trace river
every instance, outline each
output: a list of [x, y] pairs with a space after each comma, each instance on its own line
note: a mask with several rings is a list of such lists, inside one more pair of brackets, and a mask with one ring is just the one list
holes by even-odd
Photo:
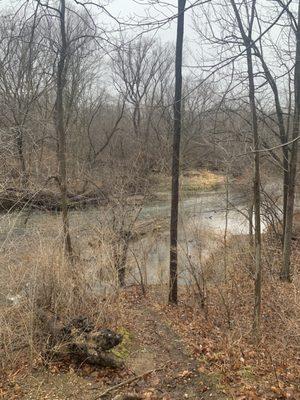
[[[180, 253], [180, 283], [188, 283], [191, 278], [191, 268], [201, 271], [202, 265], [211, 253], [221, 245], [226, 229], [227, 235], [239, 235], [248, 233], [247, 210], [247, 203], [244, 195], [236, 191], [229, 192], [227, 204], [225, 188], [219, 190], [196, 193], [192, 196], [183, 198], [180, 203], [179, 243]], [[34, 252], [34, 247], [48, 240], [56, 240], [59, 245], [61, 238], [61, 219], [60, 214], [36, 212], [30, 215], [28, 219], [25, 213], [20, 212], [11, 214], [2, 215], [0, 219], [0, 228], [1, 248], [2, 252], [14, 249], [16, 253], [14, 257], [19, 258], [21, 263], [24, 252], [30, 247]], [[139, 281], [141, 274], [145, 283], [150, 284], [166, 283], [168, 279], [169, 245], [169, 234], [166, 223], [166, 228], [159, 232], [146, 236], [131, 244], [128, 254], [128, 262], [127, 281], [132, 282]], [[103, 253], [96, 247], [86, 245], [92, 238], [96, 238], [101, 226], [101, 216], [105, 210], [92, 208], [81, 211], [70, 211], [70, 224], [72, 235], [75, 246], [80, 249], [80, 256], [83, 262], [94, 268], [103, 263]], [[170, 200], [160, 200], [144, 206], [138, 217], [142, 220], [157, 218], [168, 218], [170, 214]]]

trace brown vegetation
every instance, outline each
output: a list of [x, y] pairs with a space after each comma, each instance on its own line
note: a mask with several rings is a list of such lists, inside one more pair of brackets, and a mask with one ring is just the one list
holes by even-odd
[[[28, 0], [5, 11], [1, 5], [0, 46], [0, 373], [0, 397], [11, 399], [92, 399], [110, 397], [114, 399], [215, 399], [230, 398], [240, 400], [299, 399], [299, 323], [300, 319], [299, 266], [299, 227], [297, 171], [300, 124], [300, 0], [297, 9], [293, 1], [219, 0], [178, 1], [178, 6], [163, 0], [133, 1], [136, 7], [144, 5], [145, 18], [134, 16], [125, 20], [111, 12], [111, 2], [76, 0]], [[176, 47], [154, 35], [175, 20], [177, 24]], [[193, 16], [184, 34], [184, 22], [192, 12]], [[189, 40], [191, 24], [195, 40]]]

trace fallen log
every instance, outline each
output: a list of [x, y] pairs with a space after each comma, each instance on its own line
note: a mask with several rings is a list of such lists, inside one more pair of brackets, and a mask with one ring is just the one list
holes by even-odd
[[[25, 189], [9, 188], [0, 192], [0, 212], [11, 212], [22, 209], [53, 211], [61, 211], [61, 205], [60, 194], [49, 190], [41, 190], [33, 191]], [[91, 205], [105, 204], [107, 201], [107, 196], [102, 190], [95, 191], [81, 194], [68, 193], [67, 197], [68, 199], [68, 209], [79, 209]]]
[[67, 356], [73, 360], [80, 363], [84, 362], [103, 367], [117, 368], [122, 366], [122, 363], [110, 350], [122, 342], [122, 335], [118, 334], [107, 328], [98, 329], [85, 317], [79, 317], [74, 319], [65, 325], [50, 314], [43, 311], [39, 311], [39, 316], [44, 328], [48, 333], [48, 338], [47, 342], [49, 347], [47, 352], [53, 355], [63, 358]]

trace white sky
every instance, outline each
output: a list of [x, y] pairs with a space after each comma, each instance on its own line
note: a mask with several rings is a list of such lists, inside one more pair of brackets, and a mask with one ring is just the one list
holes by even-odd
[[[161, 19], [165, 17], [166, 15], [169, 16], [176, 14], [177, 6], [177, 0], [173, 0], [174, 5], [175, 5], [173, 9], [164, 7], [147, 6], [138, 4], [133, 0], [113, 0], [109, 6], [109, 10], [115, 15], [123, 19], [139, 19], [145, 18], [145, 17], [149, 12], [153, 18]], [[175, 41], [176, 28], [176, 24], [174, 20], [173, 22], [160, 31], [159, 34], [163, 40], [171, 41]], [[188, 17], [187, 13], [186, 19], [188, 23]]]
[[[177, 8], [177, 0], [167, 0], [172, 5], [168, 7], [164, 6], [147, 5], [148, 1], [146, 0], [94, 0], [94, 3], [103, 4], [107, 4], [107, 10], [114, 16], [123, 21], [132, 22], [143, 19], [150, 16], [152, 20], [161, 20], [176, 14]], [[153, 32], [153, 34], [161, 38], [161, 40], [175, 43], [176, 37], [176, 19], [157, 32]], [[192, 44], [193, 38], [195, 38], [191, 25], [192, 25], [191, 10], [185, 13], [185, 44], [189, 46]], [[24, 0], [0, 0], [0, 13], [2, 8], [8, 9], [12, 6], [15, 8], [24, 3]], [[109, 24], [111, 23], [110, 18], [102, 15], [101, 19], [105, 22]], [[187, 0], [187, 5], [188, 5], [194, 0]], [[59, 1], [52, 0], [52, 4]], [[70, 4], [73, 0], [69, 0]]]
[[[171, 17], [177, 13], [177, 0], [169, 0], [168, 3], [174, 4], [169, 7], [162, 6], [146, 5], [147, 0], [138, 0], [138, 4], [135, 0], [111, 0], [108, 9], [113, 15], [125, 21], [130, 22], [141, 20], [148, 16], [152, 20], [161, 20], [167, 17]], [[162, 41], [167, 41], [175, 44], [176, 38], [176, 19], [161, 28], [157, 31], [153, 31], [154, 35], [161, 38]], [[185, 44], [190, 46], [194, 40], [195, 36], [192, 27], [192, 11], [190, 10], [185, 13]], [[191, 1], [187, 0], [187, 6]]]

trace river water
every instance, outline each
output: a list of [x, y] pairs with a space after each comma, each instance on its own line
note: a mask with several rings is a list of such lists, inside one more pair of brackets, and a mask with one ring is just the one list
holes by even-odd
[[[223, 190], [218, 190], [198, 193], [182, 199], [180, 203], [179, 242], [179, 249], [180, 283], [187, 283], [191, 278], [191, 269], [201, 271], [202, 265], [210, 254], [221, 245], [226, 229], [227, 235], [239, 235], [248, 233], [247, 210], [247, 202], [245, 196], [237, 191], [233, 191], [228, 194]], [[5, 251], [13, 245], [21, 260], [23, 251], [30, 246], [33, 252], [38, 238], [56, 240], [59, 245], [61, 238], [61, 218], [59, 214], [37, 212], [29, 216], [25, 225], [27, 217], [25, 213], [18, 213], [0, 216], [0, 235], [1, 243], [0, 250]], [[166, 283], [168, 279], [169, 241], [168, 222], [162, 231], [144, 237], [131, 244], [128, 254], [128, 282], [140, 281], [142, 275], [144, 282], [148, 284]], [[80, 255], [83, 261], [89, 264], [92, 269], [103, 263], [103, 255], [98, 248], [87, 246], [87, 242], [91, 237], [95, 237], [101, 228], [101, 219], [99, 215], [103, 214], [103, 209], [92, 208], [81, 211], [70, 211], [70, 222], [72, 238], [76, 245], [82, 243]], [[138, 218], [142, 220], [157, 218], [158, 220], [164, 218], [166, 222], [170, 214], [170, 200], [162, 200], [144, 206]]]
[[[201, 266], [209, 256], [213, 252], [223, 243], [225, 232], [228, 236], [246, 234], [248, 233], [247, 208], [247, 202], [244, 195], [237, 192], [228, 193], [228, 203], [226, 192], [219, 190], [199, 193], [194, 196], [182, 199], [180, 203], [179, 234], [179, 283], [186, 284], [190, 282], [195, 272], [201, 273]], [[142, 239], [136, 246], [138, 248], [144, 248], [146, 256], [144, 264], [145, 272], [145, 280], [147, 284], [151, 284], [164, 283], [168, 281], [169, 243], [169, 232], [166, 230], [155, 237], [149, 246], [149, 238]], [[167, 203], [160, 203], [148, 206], [143, 209], [141, 215], [142, 218], [165, 217], [170, 217], [170, 201]]]

